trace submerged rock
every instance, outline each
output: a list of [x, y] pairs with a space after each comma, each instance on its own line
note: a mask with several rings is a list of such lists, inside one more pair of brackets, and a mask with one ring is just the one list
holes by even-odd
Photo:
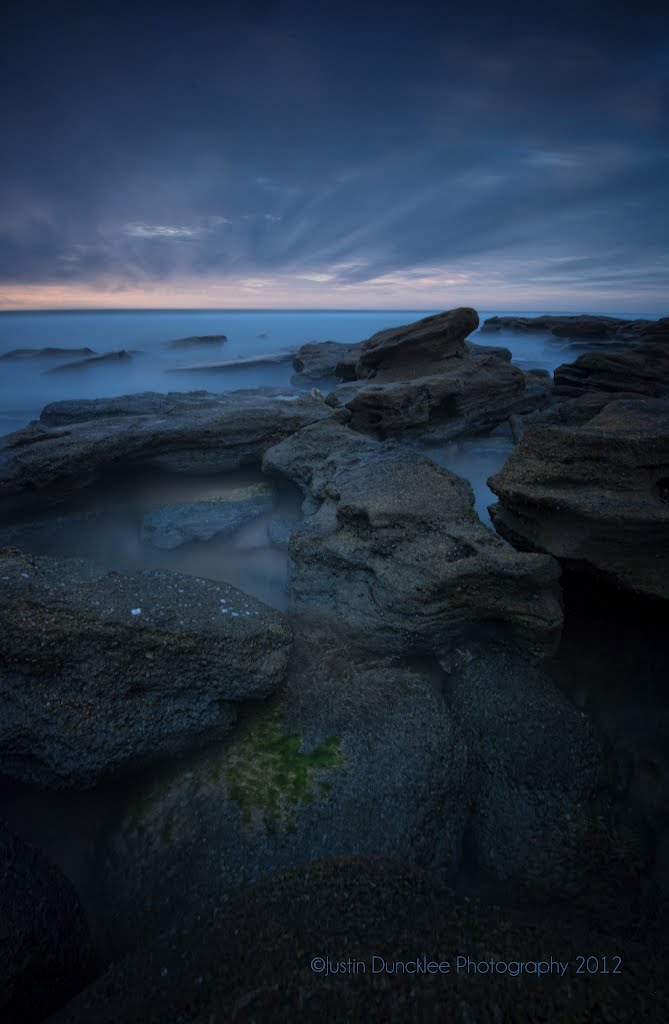
[[40, 421], [0, 439], [0, 495], [41, 489], [60, 496], [92, 482], [106, 469], [148, 464], [184, 474], [215, 473], [259, 463], [266, 448], [311, 422], [331, 417], [332, 411], [318, 395], [288, 393], [278, 389], [258, 389], [217, 395], [204, 392], [130, 395], [118, 398], [59, 402], [46, 406]]
[[593, 572], [620, 587], [645, 596], [669, 599], [669, 400], [646, 400], [612, 401], [581, 426], [531, 426], [503, 468], [489, 480], [489, 486], [500, 499], [490, 510], [497, 531], [521, 549], [549, 552], [574, 569]]
[[99, 965], [92, 944], [84, 912], [74, 888], [60, 870], [38, 851], [15, 836], [0, 823], [0, 1017], [4, 1024], [39, 1024], [47, 1015], [60, 1008], [93, 978]]
[[455, 875], [468, 813], [468, 753], [459, 730], [434, 684], [415, 670], [404, 668], [389, 658], [370, 659], [364, 647], [353, 645], [346, 631], [309, 633], [302, 627], [291, 670], [276, 699], [225, 747], [192, 759], [136, 796], [113, 834], [104, 864], [104, 882], [111, 949], [122, 949], [178, 920], [197, 897], [244, 885], [293, 865], [340, 853], [384, 853]]
[[271, 510], [276, 502], [276, 492], [270, 485], [261, 483], [238, 488], [227, 494], [190, 502], [175, 503], [154, 508], [144, 516], [141, 533], [142, 539], [158, 548], [169, 550], [192, 541], [208, 541], [216, 536], [229, 535]]
[[96, 355], [95, 351], [88, 347], [76, 348], [46, 347], [38, 349], [32, 348], [24, 348], [8, 351], [0, 355], [0, 361], [20, 361], [34, 359], [56, 359], [69, 358], [74, 356], [87, 357]]
[[227, 336], [222, 334], [220, 335], [198, 336], [190, 336], [174, 340], [164, 343], [167, 348], [174, 349], [187, 349], [195, 347], [219, 346], [227, 342]]
[[83, 359], [71, 362], [63, 363], [42, 372], [45, 374], [52, 374], [90, 368], [102, 365], [113, 365], [130, 362], [137, 353], [124, 350], [121, 350], [100, 355], [96, 355]]
[[280, 613], [228, 585], [166, 571], [106, 572], [83, 560], [25, 556], [16, 548], [0, 552], [0, 617], [3, 629], [0, 644], [0, 771], [31, 783], [58, 788], [86, 788], [127, 765], [173, 755], [228, 732], [235, 722], [238, 702], [267, 697], [280, 683], [287, 668], [292, 642], [291, 632]]
[[558, 582], [559, 568], [552, 559], [518, 554], [481, 523], [475, 513], [471, 485], [416, 452], [387, 442], [382, 444], [333, 422], [309, 427], [266, 452], [263, 471], [291, 479], [303, 489], [307, 517], [290, 539], [290, 590], [294, 604], [343, 621], [376, 649], [437, 651], [449, 649], [472, 631], [482, 630], [509, 639], [538, 659], [553, 651], [558, 642], [562, 620]]

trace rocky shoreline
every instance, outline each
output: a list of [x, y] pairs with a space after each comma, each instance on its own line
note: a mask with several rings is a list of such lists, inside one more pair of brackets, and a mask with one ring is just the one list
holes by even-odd
[[[293, 355], [293, 369], [308, 388], [136, 395], [51, 403], [31, 425], [0, 439], [0, 495], [10, 524], [0, 556], [0, 773], [31, 786], [96, 792], [111, 780], [133, 780], [98, 838], [94, 857], [93, 946], [82, 924], [72, 925], [76, 946], [51, 997], [27, 995], [21, 936], [4, 953], [0, 1003], [7, 1021], [82, 1020], [263, 1020], [271, 1001], [277, 1019], [327, 1019], [363, 1005], [370, 1019], [498, 1020], [517, 996], [518, 978], [496, 978], [492, 998], [462, 983], [410, 989], [402, 978], [321, 978], [308, 970], [310, 955], [363, 957], [375, 949], [398, 960], [416, 946], [528, 957], [571, 942], [570, 958], [606, 946], [629, 949], [636, 965], [622, 979], [597, 979], [590, 986], [522, 988], [540, 1020], [605, 1021], [653, 1020], [663, 992], [660, 947], [666, 932], [661, 801], [669, 798], [669, 765], [660, 764], [652, 813], [619, 772], [619, 753], [604, 730], [557, 687], [563, 625], [572, 608], [567, 578], [601, 586], [632, 619], [642, 601], [666, 610], [669, 573], [669, 322], [589, 317], [486, 321], [486, 330], [510, 329], [626, 346], [624, 351], [587, 353], [549, 375], [514, 367], [508, 349], [471, 343], [477, 311], [461, 307], [353, 344], [310, 343]], [[282, 613], [228, 584], [168, 570], [123, 571], [30, 549], [42, 514], [122, 470], [217, 477], [252, 467], [265, 481], [227, 495], [162, 504], [137, 523], [137, 543], [167, 550], [231, 535], [274, 509], [276, 484], [288, 481], [302, 493], [300, 518], [271, 520], [265, 543], [288, 552], [287, 609]], [[488, 483], [499, 500], [490, 510], [496, 532], [480, 522], [470, 484], [424, 454], [454, 440], [496, 433], [517, 441], [510, 458]], [[259, 907], [265, 911], [255, 937], [269, 952], [258, 974], [219, 972], [214, 959], [245, 959]], [[84, 913], [63, 878], [39, 904], [66, 902], [79, 923]], [[507, 889], [519, 905], [493, 927], [488, 918]], [[42, 914], [34, 930], [36, 948], [55, 941]], [[566, 886], [560, 928], [546, 916]], [[7, 833], [7, 864], [20, 860], [19, 841]], [[465, 901], [460, 887], [473, 876], [481, 899]], [[98, 972], [123, 957], [69, 1005], [61, 1007]], [[225, 342], [213, 337], [182, 339], [178, 347]], [[2, 897], [16, 908], [10, 879]]]

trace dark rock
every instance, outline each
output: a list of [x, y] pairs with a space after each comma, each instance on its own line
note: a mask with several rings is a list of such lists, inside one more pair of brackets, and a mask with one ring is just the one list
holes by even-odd
[[577, 570], [593, 572], [622, 588], [651, 597], [669, 599], [669, 401], [648, 399], [613, 401], [581, 426], [530, 426], [505, 466], [489, 480], [489, 485], [500, 501], [490, 509], [496, 529], [520, 549], [548, 552]]
[[287, 393], [278, 389], [260, 389], [216, 395], [205, 392], [133, 395], [120, 398], [54, 403], [43, 410], [44, 422], [34, 422], [24, 429], [0, 438], [0, 493], [16, 493], [41, 489], [57, 496], [89, 484], [107, 469], [149, 464], [180, 473], [193, 474], [219, 472], [259, 463], [265, 450], [304, 425], [333, 415], [321, 397], [308, 394]]
[[379, 853], [398, 856], [454, 877], [470, 803], [467, 749], [441, 695], [430, 680], [385, 658], [371, 660], [363, 648], [353, 645], [347, 631], [310, 634], [303, 627], [291, 671], [276, 699], [223, 749], [207, 752], [136, 795], [116, 828], [103, 864], [109, 941], [112, 954], [179, 920], [197, 898], [249, 883], [288, 867], [338, 853]]
[[0, 361], [21, 361], [33, 359], [56, 359], [69, 358], [75, 356], [85, 357], [97, 355], [90, 347], [74, 348], [45, 347], [38, 349], [33, 348], [23, 349], [16, 349], [3, 353], [0, 357]]
[[386, 382], [377, 380], [338, 385], [325, 401], [334, 408], [344, 407], [351, 413], [351, 425], [356, 429], [375, 433], [383, 437], [392, 434], [408, 432], [426, 442], [447, 441], [469, 433], [486, 432], [513, 414], [543, 406], [550, 400], [552, 389], [550, 382], [532, 377], [497, 357], [487, 355], [453, 360], [438, 375]]
[[[581, 314], [577, 315], [545, 315], [534, 317], [499, 316], [488, 318], [482, 326], [481, 331], [497, 331], [506, 329], [522, 333], [547, 333], [560, 338], [572, 338], [597, 341], [606, 340], [623, 340], [633, 342], [640, 339], [645, 332], [656, 330], [656, 321], [640, 319], [630, 320], [605, 316]], [[665, 323], [669, 322], [669, 318], [665, 318]]]
[[[298, 350], [293, 359], [293, 367], [297, 373], [311, 379], [318, 380], [333, 376], [339, 376], [345, 379], [354, 379], [355, 375], [354, 369], [359, 353], [359, 346], [340, 343], [333, 341], [307, 343]], [[345, 367], [350, 367], [350, 371], [346, 371]]]
[[586, 715], [574, 707], [542, 672], [517, 659], [477, 651], [452, 674], [449, 687], [452, 711], [464, 731], [475, 767], [476, 781], [472, 783], [473, 809], [468, 848], [480, 867], [499, 878], [523, 878], [529, 858], [536, 869], [538, 863], [544, 863], [543, 882], [548, 886], [552, 880], [546, 875], [557, 833], [580, 819], [592, 821], [595, 802], [605, 782], [603, 743]]
[[227, 337], [221, 333], [221, 335], [199, 336], [190, 336], [166, 342], [165, 346], [171, 349], [187, 349], [195, 347], [205, 347], [218, 346], [227, 342]]
[[25, 781], [57, 788], [85, 787], [129, 764], [172, 755], [227, 732], [234, 724], [238, 702], [265, 697], [279, 685], [286, 671], [292, 643], [291, 632], [280, 614], [228, 585], [165, 571], [146, 571], [129, 574], [106, 572], [82, 560], [24, 556], [18, 549], [5, 548], [0, 555], [0, 614], [3, 626], [0, 647], [0, 771]]
[[586, 353], [580, 356], [572, 363], [559, 366], [554, 373], [556, 396], [577, 396], [593, 393], [613, 394], [622, 392], [651, 397], [669, 397], [669, 320], [666, 335], [662, 335], [658, 326], [651, 339], [623, 353]]
[[294, 604], [346, 622], [351, 630], [363, 633], [369, 646], [390, 650], [448, 650], [467, 633], [480, 630], [502, 635], [540, 659], [558, 643], [562, 619], [556, 563], [550, 559], [521, 557], [480, 522], [474, 511], [474, 499], [470, 484], [417, 453], [388, 443], [381, 444], [334, 423], [312, 426], [266, 452], [263, 470], [292, 479], [306, 495], [305, 511], [310, 514], [290, 539], [290, 589]]
[[[50, 1024], [143, 1024], [271, 1021], [275, 1024], [352, 1021], [436, 1024], [494, 1024], [521, 1021], [556, 1024], [628, 1024], [663, 1020], [669, 996], [666, 973], [667, 939], [658, 927], [651, 936], [643, 932], [621, 945], [618, 933], [584, 927], [569, 904], [544, 905], [538, 914], [527, 907], [508, 909], [508, 886], [495, 889], [493, 904], [454, 892], [413, 866], [379, 857], [340, 857], [285, 872], [249, 888], [219, 896], [175, 931], [117, 964], [51, 1020]], [[610, 953], [606, 973], [578, 976], [577, 950], [598, 952], [623, 949], [623, 969], [615, 974]], [[528, 964], [565, 962], [567, 974], [532, 975]], [[511, 971], [489, 967], [491, 959], [514, 965]], [[424, 975], [415, 973], [417, 961], [433, 965]], [[331, 962], [327, 970], [312, 965], [315, 956]], [[486, 963], [477, 974], [467, 965]], [[464, 956], [464, 969], [458, 970], [458, 956]]]
[[361, 378], [372, 377], [383, 371], [392, 371], [396, 379], [420, 375], [421, 367], [425, 373], [426, 364], [433, 373], [437, 366], [454, 357], [461, 357], [466, 353], [465, 338], [479, 327], [479, 319], [475, 310], [468, 308], [458, 308], [405, 325], [379, 332], [361, 344], [359, 357], [356, 366], [356, 377]]
[[124, 350], [103, 354], [71, 362], [62, 363], [42, 372], [45, 374], [52, 374], [96, 367], [102, 365], [114, 365], [130, 362], [136, 353], [131, 352]]
[[0, 823], [0, 1016], [4, 1024], [39, 1024], [47, 1015], [60, 1008], [93, 978], [99, 966], [92, 945], [83, 909], [73, 888], [62, 872], [38, 851], [15, 836]]
[[272, 509], [276, 501], [276, 492], [267, 484], [262, 483], [238, 488], [227, 494], [191, 502], [181, 502], [154, 508], [144, 516], [141, 534], [143, 540], [161, 549], [169, 550], [192, 541], [208, 541], [216, 536], [230, 535]]
[[471, 355], [484, 357], [491, 356], [502, 360], [508, 363], [512, 362], [512, 351], [505, 347], [486, 345], [470, 342], [466, 342], [466, 347]]

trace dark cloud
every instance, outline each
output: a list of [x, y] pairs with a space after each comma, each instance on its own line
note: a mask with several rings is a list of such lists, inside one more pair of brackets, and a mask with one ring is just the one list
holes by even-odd
[[669, 194], [669, 17], [665, 4], [556, 1], [528, 16], [526, 5], [390, 5], [386, 7], [265, 2], [240, 9], [201, 3], [22, 5], [6, 22], [0, 46], [0, 87], [3, 107], [0, 174], [0, 283], [80, 282], [139, 283], [192, 274], [331, 274], [335, 281], [354, 283], [427, 265], [465, 269], [482, 265], [538, 282], [632, 290], [645, 283], [659, 294], [667, 282], [667, 214]]

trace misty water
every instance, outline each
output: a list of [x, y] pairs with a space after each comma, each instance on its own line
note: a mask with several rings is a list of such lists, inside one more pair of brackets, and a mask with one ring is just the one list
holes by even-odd
[[[27, 359], [0, 361], [0, 433], [12, 432], [37, 418], [45, 404], [60, 400], [104, 397], [146, 391], [223, 391], [262, 387], [311, 388], [314, 383], [295, 376], [290, 357], [303, 343], [317, 341], [357, 342], [384, 328], [413, 321], [436, 311], [416, 310], [396, 312], [170, 312], [0, 313], [0, 354], [16, 349], [55, 347], [92, 349], [97, 355], [123, 350], [132, 354], [129, 361], [50, 373], [62, 360]], [[142, 517], [155, 506], [229, 494], [232, 489], [264, 479], [257, 469], [216, 476], [188, 477], [144, 470], [107, 478], [49, 509], [4, 508], [2, 538], [35, 553], [89, 558], [111, 569], [163, 568], [225, 581], [277, 608], [285, 608], [288, 553], [271, 541], [269, 530], [273, 516], [295, 521], [300, 515], [301, 496], [295, 487], [277, 485], [275, 507], [233, 535], [161, 551], [142, 538]], [[611, 741], [623, 775], [639, 788], [639, 802], [652, 802], [669, 781], [669, 708], [662, 684], [662, 629], [641, 614], [632, 625], [616, 612], [600, 605], [598, 595], [584, 596], [578, 590], [568, 609], [562, 648], [553, 668], [554, 678], [575, 703], [593, 715]], [[104, 785], [89, 794], [46, 793], [0, 777], [0, 812], [20, 834], [45, 849], [74, 881], [94, 919], [97, 850], [136, 786], [146, 783], [147, 770], [128, 779]], [[425, 450], [435, 461], [471, 481], [478, 514], [490, 526], [487, 507], [494, 499], [485, 481], [504, 464], [514, 446], [510, 436], [494, 435], [468, 438]], [[477, 331], [471, 341], [508, 347], [519, 368], [550, 370], [577, 357], [580, 349], [567, 340], [544, 335]], [[225, 344], [174, 350], [168, 343], [187, 336], [227, 335]], [[666, 840], [662, 870], [669, 873], [669, 844]], [[653, 708], [658, 728], [649, 727], [649, 708]], [[629, 691], [630, 671], [637, 681], [633, 697]], [[317, 384], [325, 391], [336, 384], [335, 379]], [[499, 313], [493, 310], [480, 313], [481, 320]], [[163, 770], [158, 764], [150, 769], [152, 776]]]

